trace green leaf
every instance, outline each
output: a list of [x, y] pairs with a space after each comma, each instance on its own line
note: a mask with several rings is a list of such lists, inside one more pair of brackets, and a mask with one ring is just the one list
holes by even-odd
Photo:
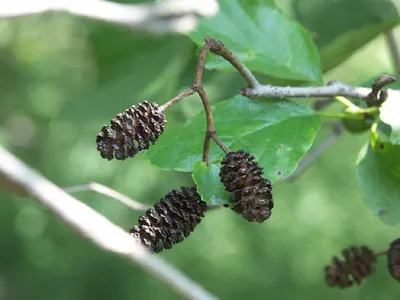
[[335, 67], [348, 58], [357, 50], [376, 37], [383, 32], [390, 30], [398, 24], [400, 19], [396, 6], [393, 1], [383, 0], [306, 0], [293, 0], [293, 10], [297, 20], [303, 24], [314, 36], [318, 47], [320, 51], [322, 68], [324, 72]]
[[[309, 35], [300, 25], [287, 19], [279, 8], [270, 0], [219, 0], [220, 11], [215, 18], [201, 20], [199, 27], [188, 36], [200, 46], [204, 45], [204, 36], [208, 35], [213, 38], [220, 39], [250, 70], [282, 79], [298, 80], [321, 83], [322, 79], [317, 49]], [[213, 69], [233, 71], [233, 67], [219, 56], [209, 54], [206, 67]]]
[[364, 196], [366, 204], [376, 216], [380, 217], [386, 224], [397, 224], [400, 220], [400, 190], [399, 179], [394, 177], [391, 173], [386, 172], [382, 167], [382, 163], [385, 162], [389, 164], [391, 163], [394, 168], [400, 166], [400, 155], [394, 156], [390, 154], [382, 155], [379, 160], [371, 145], [365, 145], [360, 151], [357, 163], [357, 174], [358, 180], [364, 192]]
[[229, 203], [229, 193], [225, 190], [223, 185], [220, 181], [220, 175], [219, 177], [220, 168], [220, 164], [207, 164], [201, 161], [198, 161], [194, 164], [192, 177], [197, 187], [198, 192], [201, 196], [204, 201], [209, 202], [214, 205], [220, 205]]
[[[393, 144], [400, 144], [400, 119], [399, 115], [400, 109], [400, 91], [393, 92], [391, 91], [388, 98], [382, 105], [380, 109], [380, 120], [391, 127], [389, 135], [390, 141]], [[396, 82], [391, 88], [400, 88], [400, 83]]]
[[[376, 126], [373, 126], [371, 129], [372, 134], [375, 141], [379, 141], [385, 143], [390, 143], [396, 145], [400, 144], [400, 119], [398, 113], [400, 110], [400, 81], [397, 81], [385, 87], [389, 89], [388, 99], [384, 102], [380, 108], [380, 114]], [[370, 88], [380, 74], [362, 83], [361, 86]]]
[[[238, 95], [233, 98], [219, 103], [212, 108], [217, 133], [223, 142], [233, 151], [241, 149], [252, 153], [263, 168], [267, 178], [272, 182], [282, 177], [288, 176], [295, 170], [300, 159], [311, 146], [320, 126], [320, 118], [311, 110], [284, 99], [264, 99], [252, 100]], [[174, 170], [187, 172], [191, 171], [195, 162], [201, 160], [206, 125], [204, 111], [189, 120], [180, 128], [167, 128], [165, 132], [153, 146], [148, 153], [152, 163], [166, 170]], [[211, 141], [210, 156], [210, 162], [220, 161], [225, 154]]]

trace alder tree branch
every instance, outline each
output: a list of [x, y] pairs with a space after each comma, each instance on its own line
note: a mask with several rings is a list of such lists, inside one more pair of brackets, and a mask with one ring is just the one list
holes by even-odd
[[6, 19], [50, 12], [63, 12], [87, 18], [120, 25], [136, 30], [143, 31], [148, 31], [161, 34], [164, 33], [187, 33], [193, 30], [197, 25], [199, 17], [212, 17], [216, 15], [219, 9], [218, 0], [167, 0], [154, 4], [125, 4], [102, 0], [86, 0], [82, 1], [70, 0], [13, 0], [11, 1], [0, 1], [0, 19]]
[[325, 86], [309, 87], [289, 87], [266, 85], [261, 85], [255, 88], [247, 87], [243, 88], [240, 92], [240, 94], [247, 97], [252, 99], [263, 98], [292, 98], [303, 97], [307, 98], [312, 97], [331, 97], [340, 96], [356, 98], [360, 99], [364, 99], [368, 96], [372, 89], [360, 87], [356, 87], [350, 86], [336, 81]]
[[387, 31], [385, 35], [387, 43], [390, 50], [391, 55], [395, 66], [396, 72], [396, 74], [400, 74], [400, 54], [396, 39], [394, 35], [393, 30]]
[[217, 299], [216, 297], [205, 290], [199, 285], [188, 278], [172, 266], [167, 263], [162, 259], [152, 254], [144, 247], [138, 243], [126, 232], [121, 228], [111, 222], [106, 218], [75, 198], [71, 196], [62, 189], [39, 174], [10, 153], [0, 146], [0, 173], [22, 188], [39, 202], [51, 210], [54, 214], [58, 215], [63, 222], [104, 250], [112, 252], [124, 257], [135, 263], [145, 271], [156, 277], [165, 283], [175, 292], [184, 298], [189, 299], [208, 300]]
[[75, 186], [64, 188], [64, 191], [71, 194], [72, 193], [91, 191], [104, 195], [117, 200], [133, 210], [144, 211], [151, 207], [143, 204], [132, 199], [127, 196], [120, 193], [108, 187], [98, 183], [94, 182], [89, 183], [84, 185]]

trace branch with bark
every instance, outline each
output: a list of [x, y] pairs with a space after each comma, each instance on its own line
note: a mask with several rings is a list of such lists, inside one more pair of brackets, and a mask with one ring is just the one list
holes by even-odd
[[17, 185], [22, 188], [49, 209], [74, 230], [104, 250], [112, 252], [124, 257], [136, 264], [144, 270], [156, 277], [169, 286], [171, 289], [184, 298], [189, 299], [207, 300], [218, 299], [211, 294], [160, 258], [151, 254], [148, 250], [139, 244], [125, 231], [77, 199], [71, 196], [59, 187], [39, 174], [0, 146], [0, 173]]
[[15, 0], [13, 1], [1, 1], [0, 6], [0, 19], [6, 19], [39, 14], [50, 12], [61, 12], [109, 23], [117, 24], [138, 31], [145, 31], [159, 34], [170, 33], [187, 33], [195, 29], [198, 23], [200, 17], [212, 17], [216, 15], [219, 9], [218, 1], [214, 0], [169, 0], [161, 1], [155, 4], [125, 4], [102, 0], [88, 0], [82, 1], [60, 0], [39, 0], [33, 1]]

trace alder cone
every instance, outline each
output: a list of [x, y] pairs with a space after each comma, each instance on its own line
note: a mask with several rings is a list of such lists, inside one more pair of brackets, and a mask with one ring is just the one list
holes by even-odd
[[149, 149], [150, 145], [155, 143], [158, 138], [164, 131], [164, 125], [167, 121], [163, 113], [160, 112], [157, 104], [144, 101], [137, 106], [132, 106], [123, 113], [118, 114], [115, 118], [110, 121], [111, 126], [104, 125], [100, 133], [96, 136], [97, 149], [102, 157], [109, 160], [113, 159], [114, 157], [118, 160], [124, 160], [129, 157], [134, 157], [140, 151]]
[[400, 239], [397, 239], [392, 242], [388, 251], [387, 250], [388, 270], [392, 277], [400, 281]]
[[344, 257], [344, 261], [339, 260], [335, 255], [332, 260], [332, 265], [326, 266], [324, 270], [325, 272], [325, 280], [329, 286], [333, 287], [336, 286], [340, 288], [344, 288], [352, 286], [355, 282], [359, 286], [363, 279], [370, 275], [374, 270], [373, 265], [376, 261], [373, 251], [366, 246], [359, 247], [350, 247], [341, 251]]
[[272, 187], [270, 181], [262, 177], [263, 171], [262, 167], [258, 165], [253, 156], [241, 149], [235, 152], [229, 152], [221, 162], [222, 166], [219, 174], [221, 181], [225, 187], [226, 191], [230, 192], [230, 201], [232, 204], [232, 209], [239, 214], [245, 219], [250, 222], [257, 222], [262, 223], [270, 217], [272, 209], [274, 205], [272, 197]]
[[131, 235], [140, 243], [147, 247], [151, 251], [155, 253], [161, 252], [164, 249], [169, 249], [175, 244], [182, 242], [184, 238], [189, 236], [196, 226], [200, 223], [205, 211], [207, 210], [207, 205], [201, 198], [194, 187], [190, 188], [182, 186], [180, 190], [173, 190], [167, 194], [157, 203], [138, 219], [138, 225], [135, 225], [130, 231]]

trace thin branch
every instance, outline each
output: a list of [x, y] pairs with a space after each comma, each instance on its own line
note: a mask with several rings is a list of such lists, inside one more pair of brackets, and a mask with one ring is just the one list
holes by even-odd
[[289, 176], [285, 178], [280, 179], [279, 182], [289, 181], [293, 181], [303, 174], [306, 169], [318, 158], [329, 149], [332, 145], [340, 136], [344, 132], [344, 127], [342, 123], [337, 123], [333, 128], [331, 135], [314, 150], [312, 151], [305, 157], [301, 160], [296, 170]]
[[170, 32], [181, 33], [188, 33], [197, 27], [198, 17], [210, 17], [215, 16], [219, 8], [217, 0], [167, 0], [154, 4], [125, 4], [102, 0], [87, 0], [83, 1], [63, 0], [38, 0], [32, 1], [20, 0], [0, 1], [0, 19], [5, 19], [49, 12], [65, 12], [74, 15], [116, 24], [137, 30], [159, 33], [166, 33]]
[[205, 37], [205, 42], [211, 44], [210, 51], [215, 54], [219, 55], [233, 65], [246, 81], [249, 87], [254, 88], [260, 86], [260, 84], [256, 78], [253, 74], [230, 50], [229, 51], [226, 47], [221, 41], [213, 39], [209, 37]]
[[208, 52], [213, 45], [213, 41], [207, 41], [207, 39], [205, 44], [201, 50], [199, 57], [198, 63], [196, 67], [196, 71], [194, 81], [192, 87], [199, 95], [202, 101], [204, 109], [206, 116], [206, 123], [207, 128], [206, 130], [203, 148], [203, 154], [202, 161], [208, 163], [209, 159], [210, 141], [210, 135], [215, 132], [214, 123], [210, 104], [207, 95], [202, 86], [202, 79], [204, 68], [204, 66]]
[[162, 113], [178, 102], [191, 95], [195, 93], [196, 91], [192, 88], [191, 88], [187, 90], [173, 98], [161, 106], [159, 107], [159, 111]]
[[384, 74], [384, 75], [379, 76], [372, 85], [372, 90], [369, 94], [365, 99], [369, 107], [377, 107], [381, 105], [388, 97], [388, 91], [384, 89], [385, 86], [390, 84], [396, 81], [396, 78], [393, 76]]
[[217, 136], [215, 132], [211, 134], [211, 137], [219, 147], [223, 150], [225, 154], [229, 154], [227, 153], [231, 152], [229, 148], [223, 143], [221, 139]]
[[336, 81], [329, 85], [316, 87], [289, 87], [266, 85], [261, 85], [253, 88], [249, 87], [243, 88], [240, 92], [241, 95], [248, 97], [252, 99], [263, 98], [277, 98], [318, 97], [331, 97], [340, 96], [356, 98], [361, 99], [365, 99], [370, 93], [372, 89], [360, 87], [355, 87], [343, 84]]
[[144, 247], [136, 242], [129, 234], [89, 207], [75, 198], [71, 196], [59, 187], [42, 176], [0, 146], [0, 172], [5, 176], [25, 190], [54, 213], [59, 216], [62, 221], [104, 250], [116, 253], [139, 265], [145, 271], [151, 274], [164, 282], [174, 291], [186, 299], [196, 299], [207, 300], [216, 299], [216, 297], [206, 291], [196, 283], [192, 281], [176, 269], [157, 256], [153, 255]]
[[206, 116], [207, 128], [205, 136], [204, 144], [203, 149], [203, 158], [202, 160], [207, 163], [208, 163], [209, 159], [209, 155], [210, 143], [211, 134], [215, 133], [214, 123], [210, 104], [208, 100], [207, 94], [205, 92], [202, 86], [199, 86], [195, 84], [193, 86], [196, 90], [200, 97], [202, 101]]
[[146, 210], [151, 207], [143, 204], [132, 199], [127, 196], [120, 193], [108, 187], [98, 183], [94, 182], [90, 182], [89, 184], [64, 188], [67, 193], [76, 193], [80, 192], [93, 191], [117, 200], [119, 201], [128, 207], [134, 210], [138, 210], [141, 211]]
[[385, 35], [387, 43], [390, 50], [391, 55], [396, 69], [396, 74], [400, 74], [400, 54], [396, 39], [392, 30], [391, 30], [387, 32], [386, 33]]

